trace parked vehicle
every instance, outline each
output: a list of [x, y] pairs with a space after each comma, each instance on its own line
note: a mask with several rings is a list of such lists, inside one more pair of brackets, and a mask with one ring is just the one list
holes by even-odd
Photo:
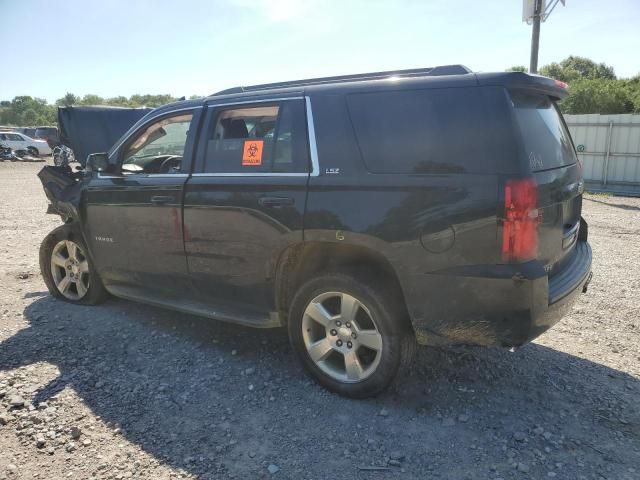
[[24, 151], [34, 156], [47, 155], [51, 155], [51, 150], [46, 141], [31, 138], [24, 134], [14, 131], [0, 131], [0, 139], [15, 151]]
[[35, 131], [36, 133], [36, 128], [34, 127], [21, 127], [17, 128], [14, 128], [13, 131], [21, 133], [31, 138], [36, 138]]
[[475, 74], [460, 65], [345, 76], [230, 89], [205, 99], [184, 101], [158, 108], [137, 122], [108, 152], [89, 155], [84, 173], [48, 166], [39, 173], [52, 208], [67, 222], [45, 238], [40, 251], [41, 272], [51, 294], [61, 299], [80, 304], [96, 304], [111, 295], [254, 327], [287, 327], [292, 345], [307, 371], [326, 388], [347, 396], [361, 398], [381, 393], [407, 365], [415, 344], [438, 345], [454, 343], [519, 347], [554, 326], [586, 288], [591, 277], [591, 253], [586, 222], [581, 217], [583, 179], [572, 141], [555, 101], [567, 96], [566, 85], [548, 78], [516, 72]]
[[36, 128], [35, 133], [35, 137], [42, 140], [46, 141], [51, 149], [59, 145], [60, 141], [58, 130], [58, 128], [54, 126], [42, 126]]

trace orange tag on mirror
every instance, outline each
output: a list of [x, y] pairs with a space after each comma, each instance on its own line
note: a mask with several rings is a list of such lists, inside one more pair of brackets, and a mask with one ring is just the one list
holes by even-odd
[[245, 140], [243, 150], [242, 165], [249, 166], [257, 166], [262, 164], [263, 140]]

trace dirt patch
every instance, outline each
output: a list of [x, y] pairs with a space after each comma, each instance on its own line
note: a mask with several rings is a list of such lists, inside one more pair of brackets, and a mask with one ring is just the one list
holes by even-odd
[[46, 200], [35, 174], [42, 164], [0, 163], [0, 228], [3, 234], [0, 261], [0, 479], [120, 478], [278, 478], [351, 479], [422, 478], [483, 479], [503, 478], [640, 479], [640, 325], [638, 300], [640, 289], [640, 199], [586, 196], [584, 207], [594, 253], [594, 278], [590, 288], [564, 320], [537, 341], [512, 353], [499, 349], [469, 348], [446, 349], [420, 348], [411, 373], [392, 390], [375, 400], [352, 401], [330, 394], [307, 379], [290, 350], [284, 330], [252, 330], [115, 299], [99, 307], [77, 307], [50, 298], [39, 275], [37, 252], [41, 239], [60, 222], [56, 216], [45, 215]]

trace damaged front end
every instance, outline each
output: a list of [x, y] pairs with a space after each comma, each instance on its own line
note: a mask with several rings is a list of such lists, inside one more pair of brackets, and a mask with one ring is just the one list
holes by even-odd
[[42, 183], [46, 195], [50, 203], [47, 213], [60, 215], [65, 223], [79, 219], [79, 208], [82, 189], [81, 184], [81, 180], [84, 176], [84, 172], [73, 172], [71, 168], [67, 165], [60, 166], [46, 166], [37, 174]]

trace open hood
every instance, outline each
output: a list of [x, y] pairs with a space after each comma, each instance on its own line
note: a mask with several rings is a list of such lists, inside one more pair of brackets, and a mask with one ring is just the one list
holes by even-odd
[[107, 152], [134, 123], [151, 111], [151, 108], [130, 108], [103, 106], [70, 106], [68, 107], [58, 107], [58, 122], [61, 142], [73, 150], [75, 157], [83, 167], [87, 157], [90, 153]]

